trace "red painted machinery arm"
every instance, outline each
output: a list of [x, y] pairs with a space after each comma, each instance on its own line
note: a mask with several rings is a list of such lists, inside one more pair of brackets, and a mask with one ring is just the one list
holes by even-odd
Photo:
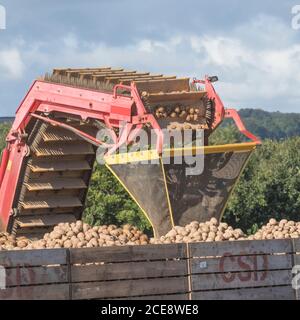
[[214, 77], [205, 76], [205, 80], [193, 79], [193, 83], [203, 84], [207, 93], [208, 98], [214, 101], [215, 108], [214, 121], [212, 125], [212, 129], [217, 128], [222, 122], [226, 118], [230, 118], [234, 120], [235, 124], [241, 133], [257, 144], [261, 144], [261, 140], [256, 136], [247, 130], [243, 122], [238, 113], [235, 109], [225, 109], [223, 104], [220, 98], [213, 87], [212, 82], [218, 81], [218, 78], [214, 76]]
[[260, 144], [262, 143], [260, 139], [256, 136], [247, 130], [244, 124], [237, 111], [238, 110], [232, 109], [226, 109], [225, 112], [225, 118], [229, 118], [233, 119], [236, 125], [240, 132], [254, 142], [258, 144]]

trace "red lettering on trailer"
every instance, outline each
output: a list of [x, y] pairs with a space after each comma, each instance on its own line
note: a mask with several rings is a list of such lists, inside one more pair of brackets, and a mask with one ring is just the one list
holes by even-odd
[[[225, 252], [221, 258], [219, 264], [219, 271], [224, 282], [229, 283], [233, 281], [238, 277], [239, 281], [246, 282], [252, 279], [255, 281], [262, 281], [267, 278], [269, 265], [268, 259], [268, 255], [266, 255], [262, 252], [254, 252], [250, 254], [245, 252], [240, 252], [238, 257], [229, 252]], [[225, 272], [225, 263], [227, 263], [234, 268], [234, 266], [238, 266], [240, 272]], [[262, 258], [262, 262], [259, 265], [258, 260]], [[261, 265], [261, 267], [258, 266]]]
[[[224, 272], [224, 267], [225, 259], [228, 258], [232, 261], [230, 262], [234, 262], [235, 259], [234, 258], [231, 253], [224, 253], [220, 260], [220, 267], [219, 265], [220, 272]], [[233, 281], [235, 278], [235, 274], [233, 274], [229, 272], [230, 273], [224, 274], [226, 273], [222, 274], [223, 281], [228, 283]]]
[[[28, 273], [22, 274], [22, 269], [30, 267], [31, 266], [26, 264], [22, 265], [18, 265], [14, 268], [8, 269], [6, 269], [6, 287], [14, 287], [16, 293], [16, 297], [19, 298], [25, 297], [23, 298], [29, 299], [34, 297], [33, 293], [33, 289], [29, 296], [28, 293], [24, 293], [24, 292], [20, 286], [22, 285], [22, 278], [23, 280], [25, 276], [26, 277], [29, 284], [34, 283], [35, 278], [36, 276], [34, 271], [32, 268], [28, 269], [24, 269], [28, 271], [26, 272]], [[11, 297], [12, 296], [14, 292], [8, 290], [7, 293], [7, 298]], [[12, 271], [16, 269], [15, 279], [12, 278]], [[7, 261], [4, 265], [12, 265], [9, 258]]]

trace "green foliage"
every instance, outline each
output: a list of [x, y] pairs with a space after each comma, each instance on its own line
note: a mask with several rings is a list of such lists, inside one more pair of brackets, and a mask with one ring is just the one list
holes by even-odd
[[3, 122], [5, 123], [0, 123], [0, 149], [1, 153], [2, 151], [5, 147], [6, 144], [5, 139], [8, 133], [11, 126], [11, 124], [9, 123]]
[[258, 109], [240, 109], [239, 113], [245, 124], [248, 130], [264, 139], [274, 139], [278, 140], [296, 136], [300, 135], [300, 113], [292, 113], [270, 112], [265, 111]]
[[219, 128], [213, 132], [211, 136], [209, 138], [209, 144], [212, 145], [220, 145], [230, 143], [237, 143], [243, 140], [242, 136], [234, 125], [231, 124], [222, 128]]
[[119, 225], [129, 223], [135, 225], [145, 232], [150, 233], [151, 231], [151, 226], [146, 218], [139, 208], [126, 192], [122, 186], [105, 166], [95, 165], [87, 197], [86, 206], [84, 216], [86, 222], [93, 225], [110, 224], [115, 224]]
[[264, 141], [263, 145], [256, 150], [252, 156], [232, 196], [229, 201], [224, 217], [227, 222], [234, 226], [238, 226], [249, 232], [254, 232], [258, 225], [259, 227], [272, 217], [276, 219], [285, 218], [300, 221], [300, 137], [296, 137], [279, 142], [268, 140]]

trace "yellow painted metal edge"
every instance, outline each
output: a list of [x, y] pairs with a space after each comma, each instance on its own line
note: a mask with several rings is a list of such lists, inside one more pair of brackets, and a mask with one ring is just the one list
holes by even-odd
[[187, 155], [189, 154], [194, 155], [198, 153], [207, 154], [217, 153], [230, 152], [241, 152], [254, 150], [258, 144], [250, 142], [252, 143], [239, 143], [235, 144], [217, 145], [198, 147], [177, 148], [164, 150], [168, 155], [170, 154], [171, 156], [182, 155], [182, 154]]
[[141, 206], [137, 200], [129, 190], [123, 182], [116, 174], [111, 167], [107, 164], [105, 164], [105, 165], [114, 176], [120, 183], [128, 193], [135, 202], [139, 207], [144, 214], [147, 219], [149, 222], [151, 226], [153, 231], [154, 237], [156, 237], [155, 230], [155, 229], [148, 215], [144, 209]]
[[155, 160], [159, 160], [159, 156], [156, 150], [144, 150], [146, 151], [141, 151], [133, 152], [123, 153], [107, 156], [106, 155], [104, 159], [106, 163], [110, 165], [119, 164], [123, 164], [133, 162], [138, 162]]
[[[173, 157], [175, 156], [203, 154], [207, 154], [229, 152], [241, 152], [254, 150], [258, 144], [250, 142], [252, 143], [243, 143], [222, 145], [218, 145], [198, 147], [175, 148], [167, 149], [163, 150], [162, 158], [169, 156]], [[160, 158], [156, 150], [146, 150], [144, 151], [130, 152], [107, 156], [105, 158], [105, 162], [110, 165], [118, 164], [122, 164], [134, 162], [138, 162], [156, 160]]]
[[161, 157], [160, 159], [160, 163], [163, 175], [164, 182], [166, 193], [168, 206], [169, 208], [169, 212], [172, 226], [174, 227], [175, 226], [173, 217], [173, 213], [171, 204], [169, 194], [167, 183], [165, 171], [164, 166], [162, 159]]

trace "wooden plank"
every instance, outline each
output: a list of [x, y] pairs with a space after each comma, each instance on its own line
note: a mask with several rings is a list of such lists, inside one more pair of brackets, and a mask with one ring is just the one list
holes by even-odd
[[172, 92], [166, 93], [153, 93], [148, 96], [147, 101], [150, 103], [159, 103], [164, 102], [175, 101], [174, 102], [179, 100], [182, 101], [198, 101], [203, 98], [206, 94], [206, 92], [204, 91], [192, 91], [188, 92], [180, 92], [170, 93]]
[[83, 299], [93, 299], [121, 297], [142, 296], [149, 295], [183, 293], [188, 292], [188, 282], [187, 277], [175, 277], [171, 278], [164, 278], [142, 279], [114, 281], [90, 282], [72, 284], [72, 296], [74, 300]]
[[256, 254], [288, 253], [293, 252], [292, 243], [289, 239], [280, 240], [250, 240], [214, 242], [189, 243], [190, 252], [190, 256], [193, 257], [221, 256], [225, 254], [235, 255]]
[[293, 239], [293, 244], [294, 252], [299, 255], [300, 255], [300, 238], [296, 238], [298, 239]]
[[4, 290], [0, 290], [0, 300], [69, 300], [69, 284], [54, 284], [52, 285], [28, 286], [22, 287], [18, 287], [8, 288]]
[[38, 240], [42, 239], [46, 232], [47, 233], [51, 233], [49, 232], [53, 231], [53, 227], [45, 228], [40, 227], [36, 228], [18, 228], [16, 232], [16, 234], [19, 238], [19, 236], [24, 236], [29, 239], [34, 240]]
[[[294, 257], [293, 274], [294, 280], [297, 282], [294, 284], [300, 285], [300, 280], [298, 280], [298, 278], [300, 270], [300, 238], [296, 238], [298, 239], [293, 239]], [[300, 300], [300, 288], [296, 289], [295, 287], [295, 295], [297, 300]]]
[[88, 162], [84, 160], [72, 160], [74, 161], [66, 160], [65, 161], [59, 160], [61, 161], [58, 160], [54, 161], [40, 161], [29, 165], [32, 171], [32, 172], [36, 172], [38, 173], [43, 172], [64, 171], [73, 171], [90, 170], [91, 168]]
[[79, 155], [83, 154], [88, 155], [93, 154], [95, 153], [93, 148], [91, 144], [85, 143], [80, 143], [82, 142], [76, 143], [77, 142], [70, 144], [63, 144], [61, 143], [57, 145], [57, 144], [46, 146], [45, 145], [34, 148], [34, 152], [37, 157], [55, 156], [68, 155]]
[[139, 91], [146, 91], [149, 93], [167, 92], [178, 91], [189, 91], [190, 89], [189, 80], [191, 79], [187, 78], [181, 78], [177, 79], [169, 79], [159, 80], [137, 81], [136, 84]]
[[[92, 72], [109, 72], [110, 70], [110, 68], [100, 68], [96, 69], [81, 69], [83, 70], [78, 69], [74, 69], [66, 70], [65, 73], [68, 77], [78, 77], [82, 71], [89, 72], [87, 71]], [[120, 71], [123, 70], [122, 68]]]
[[[37, 216], [41, 214], [49, 214], [49, 209], [47, 208], [43, 208], [45, 209], [33, 209], [29, 210], [23, 209], [20, 210], [20, 216], [33, 216], [37, 215]], [[74, 209], [72, 208], [53, 208], [55, 209], [51, 209], [51, 214], [60, 214], [73, 212]]]
[[68, 283], [68, 266], [43, 266], [41, 267], [28, 267], [6, 268], [6, 287], [22, 286], [27, 285], [47, 284], [56, 283]]
[[278, 287], [269, 287], [253, 288], [249, 288], [229, 290], [206, 291], [198, 292], [192, 292], [192, 300], [294, 300], [295, 298], [293, 290], [291, 286], [280, 286]]
[[[72, 71], [76, 72], [87, 71], [85, 72], [96, 71], [109, 70], [112, 68], [110, 67], [101, 67], [97, 68], [57, 68], [53, 69], [53, 74], [66, 74], [67, 71]], [[121, 70], [123, 70], [122, 68]]]
[[76, 197], [68, 196], [61, 197], [61, 196], [54, 197], [52, 196], [53, 197], [48, 197], [44, 199], [42, 198], [38, 200], [31, 200], [27, 199], [27, 200], [21, 202], [23, 208], [26, 209], [34, 209], [51, 208], [72, 207], [81, 207], [82, 205], [81, 201]]
[[212, 290], [223, 289], [236, 288], [268, 286], [291, 285], [292, 277], [291, 270], [275, 270], [267, 271], [260, 271], [232, 273], [216, 273], [206, 274], [192, 275], [191, 278], [192, 287], [192, 291], [205, 290]]
[[159, 260], [179, 258], [187, 258], [187, 248], [186, 244], [167, 244], [163, 245], [124, 246], [108, 247], [92, 248], [74, 249], [70, 249], [70, 256], [71, 264], [87, 263], [108, 262], [144, 261], [151, 260]]
[[229, 272], [248, 271], [272, 270], [285, 269], [291, 269], [292, 267], [293, 255], [289, 254], [285, 255], [257, 255], [235, 256], [224, 256], [220, 258], [196, 258], [190, 260], [191, 266], [191, 274], [206, 273]]
[[46, 181], [35, 179], [36, 180], [31, 180], [27, 183], [24, 184], [27, 186], [28, 191], [52, 190], [75, 189], [83, 189], [87, 188], [86, 184], [85, 183], [82, 179], [78, 178], [57, 178], [59, 179], [55, 179]]
[[104, 76], [108, 75], [121, 74], [125, 73], [130, 72], [136, 73], [137, 72], [133, 70], [133, 71], [121, 69], [112, 69], [110, 70], [96, 70], [92, 71], [84, 70], [79, 72], [80, 78], [80, 79], [91, 78], [98, 75], [100, 76], [104, 75]]
[[[163, 80], [169, 80], [176, 79], [176, 76], [172, 76], [154, 75], [151, 75], [147, 76], [143, 76], [135, 78], [133, 78], [121, 79], [122, 83], [126, 85], [130, 85], [131, 82], [140, 83], [138, 82], [146, 81]], [[110, 82], [114, 83], [118, 83], [120, 81], [114, 80], [110, 80]]]
[[[144, 72], [142, 73], [137, 73], [126, 75], [126, 73], [118, 75], [113, 75], [105, 77], [106, 82], [107, 81], [112, 80], [117, 80], [117, 82], [120, 78], [120, 81], [130, 79], [141, 78], [146, 77], [150, 77], [150, 72]], [[159, 75], [151, 75], [152, 76], [162, 76], [161, 74]]]
[[[96, 81], [103, 81], [107, 79], [112, 77], [115, 79], [117, 79], [123, 77], [128, 77], [138, 75], [137, 71], [116, 72], [116, 71], [114, 72], [95, 72], [90, 76]], [[149, 75], [149, 73], [145, 73], [148, 75]], [[85, 76], [86, 78], [86, 75]]]
[[136, 262], [115, 263], [111, 264], [93, 265], [76, 265], [71, 267], [72, 282], [93, 281], [115, 280], [128, 279], [148, 278], [178, 276], [182, 276], [187, 275], [187, 260], [169, 260], [167, 261], [158, 261]]
[[76, 221], [76, 219], [73, 214], [65, 214], [61, 213], [63, 214], [56, 214], [58, 215], [53, 214], [49, 215], [32, 216], [18, 217], [16, 220], [18, 225], [22, 228], [43, 227], [47, 227], [54, 226], [61, 222], [61, 221], [68, 222], [72, 222]]
[[68, 141], [82, 141], [83, 139], [81, 137], [70, 131], [64, 130], [59, 130], [55, 131], [53, 130], [51, 131], [47, 131], [43, 133], [43, 141], [46, 142]]
[[67, 254], [66, 249], [44, 249], [40, 250], [29, 250], [7, 251], [0, 251], [0, 265], [6, 267], [15, 267], [22, 266], [27, 267], [32, 266], [53, 265], [57, 264], [66, 265], [67, 263]]

